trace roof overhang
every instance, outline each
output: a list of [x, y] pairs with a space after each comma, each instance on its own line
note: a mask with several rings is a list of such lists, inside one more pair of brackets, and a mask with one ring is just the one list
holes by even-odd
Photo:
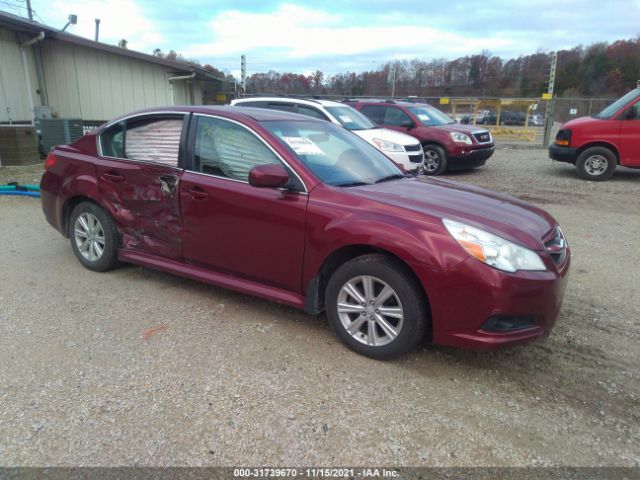
[[173, 61], [147, 54], [131, 50], [98, 42], [79, 36], [57, 30], [45, 25], [5, 12], [0, 11], [0, 26], [19, 33], [36, 35], [41, 32], [45, 32], [45, 40], [55, 40], [110, 53], [138, 60], [163, 66], [176, 73], [185, 74], [195, 73], [195, 79], [206, 81], [224, 81], [224, 77], [197, 66]]

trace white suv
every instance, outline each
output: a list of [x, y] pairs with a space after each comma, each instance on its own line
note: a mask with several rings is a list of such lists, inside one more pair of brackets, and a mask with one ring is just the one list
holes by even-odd
[[350, 106], [333, 101], [310, 99], [301, 99], [286, 97], [254, 97], [231, 101], [231, 106], [265, 108], [292, 112], [326, 120], [340, 125], [356, 134], [381, 151], [397, 164], [402, 166], [406, 171], [418, 171], [422, 166], [424, 159], [423, 149], [419, 141], [414, 137], [388, 129], [378, 127], [365, 116]]

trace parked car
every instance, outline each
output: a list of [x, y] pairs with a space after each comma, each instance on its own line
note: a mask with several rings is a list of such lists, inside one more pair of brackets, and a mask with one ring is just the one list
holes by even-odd
[[424, 173], [428, 175], [437, 175], [447, 170], [469, 169], [481, 166], [494, 154], [494, 143], [489, 131], [480, 127], [459, 124], [446, 115], [430, 105], [390, 100], [384, 101], [349, 101], [348, 103], [368, 117], [376, 124], [412, 135], [420, 141], [423, 147], [425, 159], [424, 164]]
[[421, 173], [424, 160], [424, 154], [421, 144], [414, 137], [387, 129], [379, 128], [366, 117], [350, 107], [341, 103], [326, 100], [312, 99], [300, 99], [288, 97], [257, 97], [233, 100], [230, 105], [241, 107], [254, 107], [293, 112], [328, 121], [340, 125], [356, 134], [381, 151], [406, 171], [411, 172]]
[[529, 115], [528, 121], [528, 125], [531, 126], [544, 126], [544, 116], [539, 114], [531, 114], [533, 115]]
[[594, 116], [578, 118], [565, 123], [556, 135], [555, 142], [549, 146], [549, 155], [551, 159], [575, 164], [579, 177], [587, 180], [602, 181], [610, 178], [618, 165], [633, 168], [640, 168], [640, 88], [635, 88]]
[[500, 112], [499, 120], [496, 112], [491, 112], [485, 115], [478, 123], [485, 125], [497, 125], [524, 126], [525, 124], [526, 114], [523, 112], [514, 112], [505, 110]]
[[527, 342], [548, 334], [558, 315], [568, 277], [570, 252], [559, 224], [547, 212], [512, 197], [452, 181], [406, 176], [391, 160], [367, 142], [334, 124], [291, 113], [255, 108], [189, 106], [142, 111], [113, 120], [70, 145], [56, 147], [47, 158], [41, 184], [42, 207], [47, 221], [67, 238], [79, 262], [90, 270], [106, 271], [125, 261], [265, 298], [318, 314], [324, 310], [341, 340], [353, 350], [375, 358], [392, 358], [410, 350], [427, 335], [437, 344], [484, 349]]

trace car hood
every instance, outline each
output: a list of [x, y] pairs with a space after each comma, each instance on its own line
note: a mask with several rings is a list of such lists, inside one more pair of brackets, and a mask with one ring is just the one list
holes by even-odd
[[459, 132], [467, 134], [489, 131], [487, 129], [481, 126], [477, 125], [470, 125], [455, 123], [452, 124], [447, 124], [434, 126], [428, 128], [435, 128], [449, 132]]
[[570, 128], [580, 126], [588, 125], [603, 124], [600, 122], [606, 121], [606, 120], [586, 116], [584, 117], [580, 117], [570, 120], [562, 125], [561, 128]]
[[375, 129], [357, 130], [352, 130], [352, 133], [354, 133], [370, 143], [372, 143], [373, 139], [377, 138], [399, 144], [403, 146], [419, 144], [419, 141], [415, 138], [406, 134], [392, 130], [383, 128], [373, 128]]
[[377, 202], [403, 209], [409, 210], [439, 218], [447, 218], [465, 223], [485, 230], [514, 242], [535, 250], [544, 250], [543, 239], [557, 223], [552, 216], [545, 211], [511, 196], [454, 181], [430, 178], [424, 179], [408, 178], [400, 180], [349, 188], [349, 193]]

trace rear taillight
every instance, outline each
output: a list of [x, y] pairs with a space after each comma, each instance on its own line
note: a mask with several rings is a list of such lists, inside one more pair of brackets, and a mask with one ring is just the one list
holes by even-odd
[[45, 161], [44, 165], [45, 171], [49, 170], [50, 169], [56, 164], [57, 160], [56, 156], [55, 156], [53, 152], [49, 153]]

